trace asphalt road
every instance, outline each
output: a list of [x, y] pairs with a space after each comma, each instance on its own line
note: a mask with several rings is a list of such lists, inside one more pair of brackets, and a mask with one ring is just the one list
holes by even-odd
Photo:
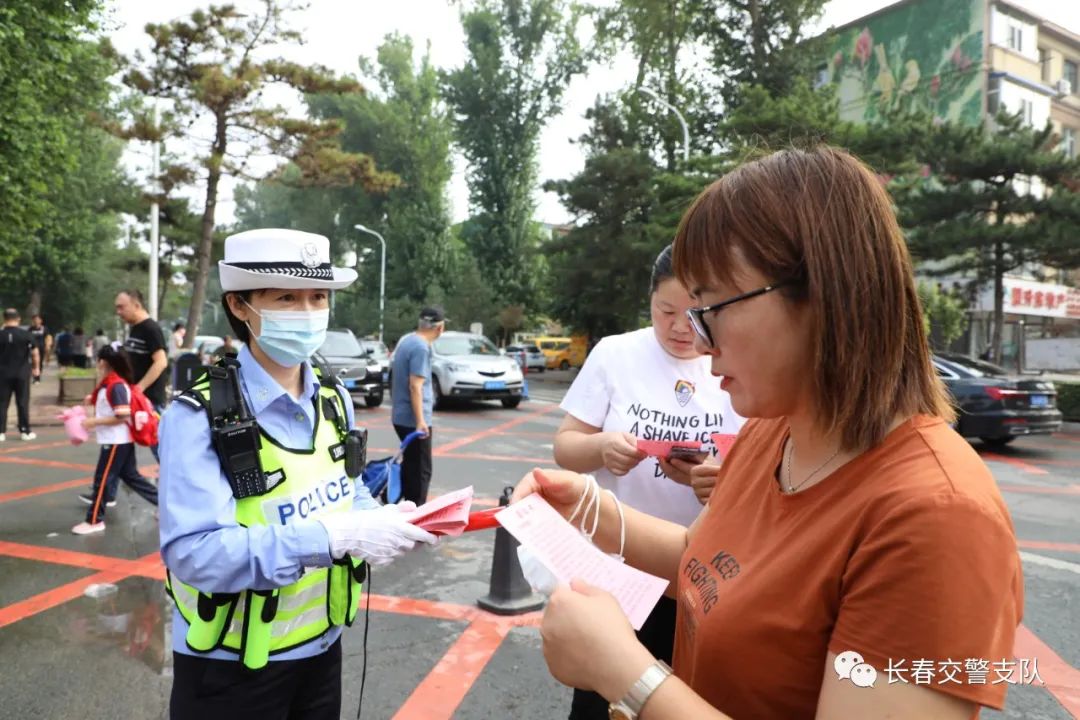
[[[156, 523], [152, 508], [124, 488], [103, 535], [76, 537], [68, 531], [86, 511], [75, 496], [87, 487], [96, 457], [96, 446], [70, 447], [56, 427], [39, 429], [36, 442], [0, 445], [0, 659], [0, 718], [166, 718], [171, 671], [169, 608], [160, 583]], [[556, 719], [566, 717], [570, 694], [548, 675], [541, 656], [536, 614], [504, 619], [477, 610], [476, 599], [488, 593], [494, 533], [467, 534], [405, 558], [373, 575], [363, 717], [408, 720]], [[1080, 715], [1080, 445], [1080, 433], [1020, 441], [1004, 452], [985, 455], [1011, 507], [1023, 555], [1027, 596], [1024, 624], [1017, 642], [1016, 657], [1036, 658], [1043, 685], [1013, 687], [1004, 713], [983, 713], [983, 718], [1065, 719]], [[479, 404], [448, 409], [437, 415], [433, 492], [440, 493], [473, 484], [480, 504], [494, 505], [501, 490], [536, 465], [550, 464], [552, 437], [562, 415], [555, 404], [570, 380], [570, 372], [529, 376], [531, 401], [514, 410]], [[345, 690], [342, 718], [355, 718], [364, 663], [363, 618], [344, 634]], [[357, 414], [371, 428], [373, 455], [388, 454], [396, 443], [386, 407]], [[142, 463], [153, 462], [148, 450], [139, 450]]]

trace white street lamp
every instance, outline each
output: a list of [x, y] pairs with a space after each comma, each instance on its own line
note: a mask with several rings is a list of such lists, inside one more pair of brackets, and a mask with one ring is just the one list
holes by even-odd
[[654, 100], [662, 106], [675, 114], [681, 125], [683, 134], [683, 159], [685, 163], [689, 158], [689, 144], [690, 140], [688, 126], [684, 117], [680, 111], [662, 98], [653, 89], [643, 86], [637, 88], [638, 92], [646, 95]]
[[382, 248], [380, 278], [379, 324], [378, 338], [381, 343], [383, 340], [384, 318], [385, 292], [386, 249], [386, 244], [385, 240], [381, 234], [361, 224], [357, 224], [353, 227], [362, 232], [370, 234], [374, 236], [380, 241]]

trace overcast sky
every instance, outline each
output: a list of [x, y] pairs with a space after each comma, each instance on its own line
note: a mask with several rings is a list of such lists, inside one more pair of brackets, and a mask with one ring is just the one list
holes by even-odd
[[[433, 60], [440, 67], [458, 67], [464, 62], [465, 52], [458, 8], [443, 0], [310, 0], [310, 9], [293, 17], [293, 26], [304, 33], [306, 45], [282, 50], [292, 60], [325, 65], [341, 73], [357, 73], [357, 56], [372, 56], [385, 35], [394, 31], [412, 36], [419, 50], [430, 43]], [[540, 181], [570, 177], [583, 167], [583, 155], [571, 141], [587, 129], [583, 115], [598, 95], [620, 89], [633, 77], [633, 69], [617, 59], [610, 67], [595, 67], [573, 81], [564, 98], [565, 112], [550, 122], [543, 134], [540, 155]], [[108, 0], [107, 30], [117, 48], [125, 54], [149, 49], [148, 38], [142, 28], [149, 22], [163, 22], [190, 14], [195, 9], [208, 6], [210, 0], [171, 0], [167, 3], [138, 0]], [[1075, 0], [1012, 0], [1040, 16], [1080, 33], [1080, 3]], [[892, 3], [884, 0], [832, 0], [827, 3], [820, 29], [846, 23]], [[458, 158], [450, 192], [454, 220], [464, 219], [468, 213], [464, 163]], [[540, 192], [537, 219], [550, 222], [565, 222], [569, 217], [554, 195]], [[232, 184], [227, 184], [218, 206], [218, 223], [223, 224], [233, 221]], [[149, 168], [147, 148], [132, 148], [129, 164], [134, 168]], [[239, 8], [252, 6], [251, 0], [233, 0]]]

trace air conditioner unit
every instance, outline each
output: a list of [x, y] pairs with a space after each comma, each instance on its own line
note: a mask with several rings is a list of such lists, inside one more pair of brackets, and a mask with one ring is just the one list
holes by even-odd
[[1055, 88], [1059, 96], [1064, 96], [1071, 95], [1073, 91], [1072, 84], [1070, 80], [1066, 78], [1062, 78], [1057, 81]]

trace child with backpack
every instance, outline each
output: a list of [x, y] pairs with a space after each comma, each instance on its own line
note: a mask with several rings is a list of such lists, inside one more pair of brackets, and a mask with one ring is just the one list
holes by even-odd
[[89, 505], [85, 521], [71, 528], [74, 534], [84, 535], [105, 531], [105, 509], [116, 505], [116, 495], [119, 480], [156, 507], [158, 500], [157, 487], [140, 474], [136, 466], [135, 443], [156, 443], [157, 417], [148, 401], [133, 381], [130, 362], [124, 350], [107, 345], [100, 350], [97, 357], [98, 385], [88, 398], [92, 411], [83, 422], [85, 429], [94, 431], [101, 448], [91, 493], [80, 495], [80, 500]]

